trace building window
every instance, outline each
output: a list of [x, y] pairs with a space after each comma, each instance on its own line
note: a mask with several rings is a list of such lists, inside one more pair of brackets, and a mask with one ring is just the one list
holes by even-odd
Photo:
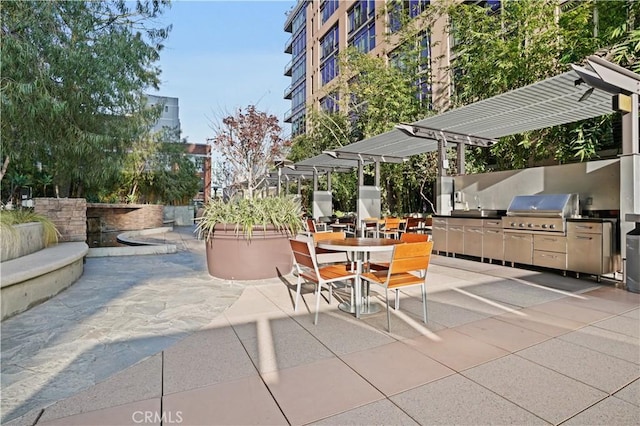
[[372, 22], [367, 25], [363, 27], [349, 39], [349, 46], [354, 46], [357, 50], [363, 53], [366, 53], [372, 50], [375, 46], [375, 22]]
[[339, 0], [323, 0], [320, 6], [320, 9], [322, 17], [322, 25], [329, 20], [329, 19], [338, 8], [339, 4]]
[[430, 3], [430, 0], [407, 0], [403, 1], [394, 1], [389, 4], [388, 11], [388, 20], [390, 32], [394, 33], [398, 31], [402, 28], [403, 18], [407, 17], [412, 19], [418, 16], [427, 9]]
[[305, 26], [306, 20], [306, 9], [302, 8], [298, 14], [297, 14], [292, 22], [292, 33], [296, 33], [298, 29], [299, 29]]
[[304, 56], [301, 56], [293, 65], [292, 70], [291, 81], [295, 84], [305, 77], [306, 73], [306, 61]]
[[321, 61], [325, 58], [333, 54], [338, 50], [339, 42], [339, 34], [338, 25], [336, 24], [320, 39], [321, 57], [320, 56]]
[[169, 107], [168, 106], [164, 106], [164, 110], [165, 112], [169, 112]]
[[320, 67], [321, 79], [321, 85], [323, 86], [328, 83], [335, 78], [338, 74], [338, 63], [337, 56], [334, 54], [324, 60]]
[[320, 63], [321, 85], [323, 86], [336, 77], [338, 72], [337, 57], [339, 46], [339, 31], [337, 23], [319, 40], [320, 48]]
[[360, 0], [348, 11], [348, 34], [352, 34], [358, 31], [366, 23], [375, 19], [375, 2], [372, 0]]
[[331, 95], [321, 98], [319, 104], [320, 102], [320, 108], [324, 111], [330, 113], [334, 113], [339, 111], [338, 99], [332, 95]]
[[304, 108], [305, 103], [306, 99], [306, 86], [304, 82], [293, 89], [292, 94], [292, 111], [297, 111], [300, 107]]
[[306, 52], [306, 28], [296, 35], [292, 43], [292, 57], [295, 59]]

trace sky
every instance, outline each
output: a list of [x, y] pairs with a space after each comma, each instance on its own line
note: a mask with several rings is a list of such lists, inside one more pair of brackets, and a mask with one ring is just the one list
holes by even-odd
[[232, 114], [239, 108], [255, 105], [260, 110], [277, 116], [288, 137], [289, 125], [284, 123], [284, 115], [291, 107], [290, 101], [283, 98], [284, 90], [290, 83], [290, 77], [284, 77], [284, 67], [291, 59], [291, 54], [284, 54], [284, 47], [291, 34], [283, 31], [286, 13], [295, 5], [296, 1], [279, 1], [273, 0], [237, 1], [201, 0], [197, 1], [173, 1], [170, 9], [166, 8], [160, 23], [174, 25], [160, 55], [159, 65], [162, 69], [160, 90], [151, 94], [179, 98], [179, 115], [183, 137], [190, 143], [206, 143], [206, 139], [213, 137], [212, 123]]

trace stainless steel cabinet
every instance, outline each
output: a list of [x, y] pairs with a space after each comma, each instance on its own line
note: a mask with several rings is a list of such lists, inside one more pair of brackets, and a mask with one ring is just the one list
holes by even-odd
[[528, 264], [532, 264], [533, 252], [533, 234], [529, 233], [507, 232], [504, 232], [504, 260], [514, 263]]
[[448, 226], [448, 218], [432, 218], [432, 236], [434, 244], [432, 249], [436, 252], [447, 252], [447, 240], [448, 234], [447, 230]]
[[502, 223], [502, 219], [483, 219], [483, 258], [498, 260], [504, 262], [504, 243]]
[[603, 222], [567, 222], [567, 249], [568, 253], [567, 264], [567, 269], [574, 272], [592, 274], [599, 276], [603, 274], [615, 272], [617, 267], [616, 256], [616, 250], [613, 237], [613, 223], [607, 221]]
[[464, 226], [466, 219], [451, 218], [453, 219], [448, 219], [447, 236], [447, 252], [455, 254], [464, 254]]
[[478, 257], [483, 258], [483, 229], [481, 220], [475, 220], [469, 223], [477, 222], [473, 225], [469, 225], [465, 224], [464, 229], [464, 254], [466, 255]]

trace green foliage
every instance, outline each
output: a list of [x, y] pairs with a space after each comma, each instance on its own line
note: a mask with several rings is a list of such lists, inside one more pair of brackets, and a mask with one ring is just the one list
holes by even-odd
[[15, 225], [36, 222], [41, 223], [43, 226], [44, 238], [45, 246], [49, 246], [58, 242], [59, 233], [56, 227], [50, 219], [29, 209], [18, 209], [16, 210], [0, 210], [0, 232], [1, 230], [4, 238], [11, 238], [10, 235], [14, 235], [13, 226]]
[[352, 124], [354, 128], [357, 139], [370, 137], [391, 129], [398, 123], [415, 121], [420, 115], [420, 104], [416, 95], [416, 89], [414, 85], [415, 76], [409, 77], [400, 68], [389, 66], [383, 58], [376, 57], [362, 53], [352, 48], [348, 49], [339, 55], [340, 74], [329, 86], [331, 92], [340, 94], [340, 111], [348, 111], [351, 115], [356, 117]]
[[214, 234], [216, 225], [233, 226], [238, 235], [242, 234], [247, 240], [251, 240], [253, 229], [258, 228], [266, 229], [267, 226], [274, 226], [280, 231], [293, 236], [303, 229], [302, 214], [302, 209], [298, 200], [294, 197], [285, 197], [247, 198], [237, 198], [227, 202], [220, 199], [212, 199], [205, 205], [202, 215], [197, 224], [196, 230], [200, 238], [210, 238]]
[[[638, 28], [639, 3], [624, 1], [598, 1], [568, 2], [562, 6], [562, 13], [557, 14], [558, 3], [541, 0], [502, 2], [501, 13], [489, 14], [486, 8], [455, 4], [445, 9], [450, 15], [455, 43], [451, 70], [454, 77], [453, 106], [464, 105], [524, 86], [568, 70], [571, 63], [580, 63], [588, 56], [597, 52], [606, 56], [608, 50], [612, 49], [608, 56], [624, 65], [637, 63], [637, 36], [626, 28]], [[590, 120], [580, 123], [539, 130], [503, 138], [490, 150], [473, 150], [467, 158], [475, 171], [482, 171], [490, 162], [495, 162], [497, 169], [516, 169], [534, 165], [551, 159], [561, 162], [592, 159], [612, 136], [602, 133], [603, 129], [611, 129], [611, 118], [604, 120]]]
[[62, 196], [82, 196], [86, 189], [96, 188], [118, 177], [123, 157], [130, 142], [146, 131], [154, 120], [147, 112], [142, 94], [144, 90], [158, 86], [160, 70], [155, 63], [170, 28], [146, 27], [147, 23], [158, 16], [169, 0], [152, 0], [97, 2], [65, 1], [16, 1], [6, 0], [0, 9], [2, 35], [0, 73], [0, 96], [2, 110], [0, 156], [10, 158], [9, 168], [25, 170], [40, 162], [52, 178], [51, 184], [59, 188]]

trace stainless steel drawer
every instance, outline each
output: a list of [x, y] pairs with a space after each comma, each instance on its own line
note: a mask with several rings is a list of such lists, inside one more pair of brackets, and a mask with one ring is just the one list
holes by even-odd
[[533, 265], [563, 270], [567, 268], [567, 254], [549, 251], [534, 250], [533, 255]]
[[575, 234], [576, 233], [603, 233], [603, 223], [591, 222], [567, 222], [567, 233]]
[[534, 237], [534, 250], [540, 250], [552, 252], [565, 253], [567, 252], [567, 239], [565, 236], [547, 235], [540, 235], [536, 234]]
[[502, 228], [502, 220], [500, 219], [484, 219], [483, 222], [483, 227], [488, 228]]

